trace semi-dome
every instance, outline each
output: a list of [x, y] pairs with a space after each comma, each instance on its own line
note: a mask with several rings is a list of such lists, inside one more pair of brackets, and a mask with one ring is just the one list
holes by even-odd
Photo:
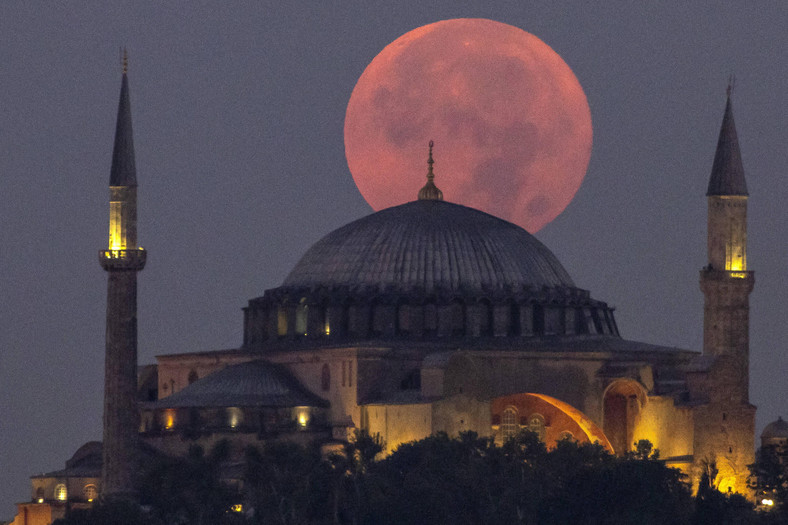
[[419, 200], [377, 212], [350, 223], [330, 233], [310, 248], [284, 281], [283, 287], [377, 287], [388, 290], [459, 291], [489, 291], [528, 287], [574, 287], [572, 279], [551, 251], [523, 228], [475, 209], [439, 200]]

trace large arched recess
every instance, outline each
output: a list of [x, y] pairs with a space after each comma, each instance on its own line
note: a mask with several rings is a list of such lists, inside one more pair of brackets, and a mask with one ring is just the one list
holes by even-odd
[[641, 413], [647, 401], [647, 394], [643, 386], [638, 382], [632, 379], [617, 379], [606, 388], [603, 399], [604, 413], [604, 430], [617, 454], [622, 455], [633, 449], [635, 428], [640, 418]]
[[543, 394], [531, 393], [520, 393], [494, 398], [491, 402], [491, 417], [494, 434], [498, 440], [502, 439], [502, 423], [505, 410], [508, 416], [506, 421], [510, 421], [512, 412], [516, 412], [518, 428], [524, 430], [529, 429], [531, 421], [539, 419], [533, 416], [541, 416], [544, 421], [544, 440], [549, 449], [553, 447], [557, 441], [569, 435], [580, 443], [598, 443], [610, 452], [614, 452], [612, 445], [602, 430], [589, 418], [579, 410], [560, 400]]

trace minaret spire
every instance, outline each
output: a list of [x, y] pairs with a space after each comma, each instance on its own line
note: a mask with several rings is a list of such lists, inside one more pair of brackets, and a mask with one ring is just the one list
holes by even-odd
[[128, 54], [124, 48], [123, 59], [121, 89], [118, 107], [110, 180], [110, 186], [136, 186], [136, 171], [133, 138], [129, 89], [127, 73], [128, 69]]
[[708, 187], [707, 196], [716, 195], [737, 195], [744, 196], [748, 195], [739, 145], [732, 110], [732, 94], [734, 81], [732, 77], [726, 90], [727, 98], [725, 111], [720, 131], [711, 174]]
[[138, 439], [139, 417], [136, 398], [137, 386], [137, 273], [144, 268], [147, 253], [137, 245], [136, 216], [137, 188], [127, 70], [127, 57], [125, 51], [110, 180], [109, 248], [99, 251], [100, 264], [108, 272], [103, 436], [102, 496], [133, 497], [137, 487], [136, 477], [138, 470]]
[[432, 152], [434, 142], [430, 139], [429, 146], [428, 165], [427, 182], [424, 187], [421, 188], [418, 194], [418, 200], [443, 200], [443, 193], [434, 183], [434, 177], [433, 168], [434, 162]]

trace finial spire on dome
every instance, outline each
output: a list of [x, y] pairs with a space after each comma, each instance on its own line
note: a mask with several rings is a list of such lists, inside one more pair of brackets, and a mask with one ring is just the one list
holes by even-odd
[[127, 49], [123, 46], [122, 53], [122, 73], [123, 75], [127, 74], [128, 70], [128, 56]]
[[424, 187], [421, 188], [418, 194], [418, 200], [443, 200], [443, 193], [434, 183], [434, 177], [433, 168], [434, 162], [432, 154], [432, 150], [435, 143], [430, 139], [429, 146], [428, 165], [427, 182]]

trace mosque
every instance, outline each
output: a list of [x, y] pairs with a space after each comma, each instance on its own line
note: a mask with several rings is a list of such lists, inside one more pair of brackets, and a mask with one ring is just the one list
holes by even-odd
[[722, 492], [747, 492], [748, 465], [754, 461], [756, 408], [749, 402], [749, 298], [755, 274], [747, 268], [746, 214], [748, 197], [729, 91], [708, 187], [708, 259], [698, 278], [705, 298], [703, 352], [654, 345], [621, 338], [611, 306], [577, 286], [553, 253], [526, 230], [486, 213], [445, 200], [436, 183], [430, 142], [424, 187], [413, 189], [413, 201], [368, 215], [334, 230], [308, 249], [280, 286], [249, 300], [244, 310], [243, 344], [236, 349], [157, 356], [157, 364], [136, 367], [136, 274], [143, 268], [146, 255], [136, 241], [136, 178], [127, 74], [124, 69], [110, 181], [110, 242], [98, 257], [108, 273], [107, 352], [103, 453], [100, 443], [85, 444], [62, 470], [33, 478], [32, 502], [20, 504], [16, 524], [38, 523], [31, 516], [48, 506], [51, 520], [59, 504], [88, 502], [98, 495], [131, 492], [139, 444], [169, 454], [182, 454], [193, 442], [206, 447], [228, 437], [237, 453], [246, 446], [280, 438], [336, 446], [361, 430], [380, 435], [386, 449], [439, 432], [473, 431], [501, 442], [525, 428], [537, 433], [550, 447], [563, 438], [598, 443], [616, 455], [630, 451], [638, 440], [649, 439], [668, 465], [682, 469], [696, 485], [706, 462], [715, 461], [720, 473], [715, 482]]

